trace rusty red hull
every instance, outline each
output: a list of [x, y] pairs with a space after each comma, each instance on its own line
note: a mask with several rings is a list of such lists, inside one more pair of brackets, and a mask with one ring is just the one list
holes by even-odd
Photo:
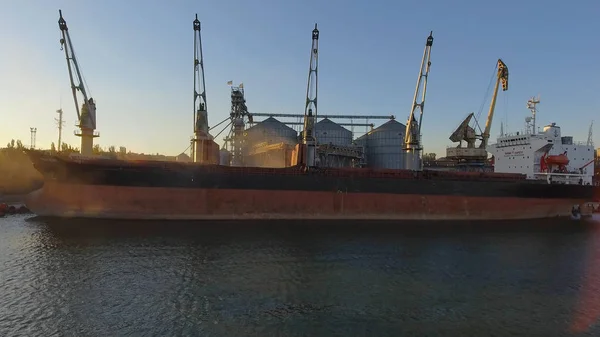
[[28, 195], [26, 205], [39, 216], [127, 219], [178, 219], [182, 220], [199, 219], [338, 219], [371, 220], [477, 220], [528, 219], [569, 216], [573, 205], [586, 203], [586, 199], [484, 197], [478, 196], [365, 193], [354, 193], [323, 191], [262, 190], [242, 189], [205, 189], [113, 186], [63, 183], [48, 181], [43, 188]]

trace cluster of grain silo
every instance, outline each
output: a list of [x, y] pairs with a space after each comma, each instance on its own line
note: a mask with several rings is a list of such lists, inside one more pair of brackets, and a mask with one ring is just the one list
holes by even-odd
[[404, 138], [407, 126], [395, 120], [389, 120], [389, 121], [365, 134], [355, 140], [356, 144], [361, 146], [365, 149], [366, 163], [366, 167], [393, 169], [401, 169], [404, 167], [403, 154]]
[[[375, 168], [386, 168], [399, 169], [403, 168], [403, 145], [405, 129], [405, 125], [394, 120], [390, 120], [382, 125], [355, 139], [351, 131], [327, 118], [324, 118], [315, 124], [315, 136], [317, 143], [316, 162], [319, 167], [354, 167], [363, 166]], [[283, 167], [290, 166], [293, 162], [292, 158], [295, 145], [301, 142], [301, 134], [289, 126], [273, 117], [270, 117], [245, 130], [244, 142], [245, 166], [270, 167]]]
[[296, 131], [290, 127], [272, 117], [266, 119], [245, 130], [245, 155], [246, 153], [245, 165], [249, 166], [264, 167], [285, 167], [290, 166], [292, 153], [295, 145], [298, 143], [298, 135]]

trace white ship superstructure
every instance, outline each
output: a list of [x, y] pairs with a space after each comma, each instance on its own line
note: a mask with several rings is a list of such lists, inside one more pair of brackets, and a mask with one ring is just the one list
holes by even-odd
[[512, 134], [502, 134], [497, 138], [497, 142], [488, 146], [487, 151], [494, 156], [494, 172], [507, 173], [519, 173], [526, 174], [528, 179], [538, 179], [545, 180], [549, 183], [576, 184], [591, 184], [594, 172], [594, 149], [593, 144], [581, 142], [574, 142], [572, 136], [562, 136], [560, 126], [554, 123], [544, 126], [541, 131], [536, 130], [535, 122], [536, 112], [536, 105], [540, 99], [530, 99], [527, 104], [532, 113], [532, 117], [526, 117], [526, 131]]

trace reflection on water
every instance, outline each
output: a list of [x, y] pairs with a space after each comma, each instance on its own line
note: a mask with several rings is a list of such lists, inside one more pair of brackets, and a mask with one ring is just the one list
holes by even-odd
[[546, 221], [537, 223], [501, 224], [406, 224], [400, 227], [380, 224], [356, 225], [333, 223], [318, 226], [300, 222], [235, 223], [162, 223], [158, 222], [56, 221], [18, 216], [0, 220], [0, 336], [49, 336], [185, 335], [226, 336], [254, 335], [317, 336], [389, 336], [408, 335], [431, 336], [592, 336], [600, 334], [596, 323], [600, 314], [600, 297], [594, 296], [600, 275], [600, 229], [593, 223], [577, 225], [573, 222]]

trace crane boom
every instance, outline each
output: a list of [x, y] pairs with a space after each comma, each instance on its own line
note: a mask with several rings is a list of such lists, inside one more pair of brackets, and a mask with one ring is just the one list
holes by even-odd
[[[411, 110], [406, 127], [404, 143], [405, 163], [405, 168], [411, 170], [421, 170], [421, 156], [422, 146], [420, 137], [421, 133], [421, 125], [423, 114], [427, 85], [427, 81], [431, 63], [430, 59], [433, 40], [432, 31], [427, 38], [414, 96]], [[418, 123], [415, 117], [415, 111], [418, 107], [420, 114]], [[421, 92], [421, 102], [418, 104], [417, 99]]]
[[[58, 22], [62, 37], [60, 40], [61, 46], [61, 50], [64, 50], [66, 58], [72, 92], [78, 119], [78, 126], [82, 132], [75, 132], [76, 135], [82, 138], [81, 143], [81, 154], [86, 155], [91, 155], [93, 147], [93, 138], [100, 136], [96, 131], [96, 106], [92, 97], [88, 98], [88, 94], [86, 90], [80, 68], [74, 50], [72, 41], [69, 33], [67, 24], [62, 15], [62, 11], [59, 9], [59, 18]], [[83, 97], [83, 103], [80, 110], [76, 91], [80, 91]], [[75, 82], [75, 77], [73, 72], [75, 72], [77, 84]]]
[[193, 23], [194, 37], [194, 99], [193, 97], [194, 110], [193, 114], [194, 118], [194, 135], [192, 139], [192, 160], [195, 162], [204, 163], [209, 160], [207, 156], [212, 138], [209, 132], [207, 107], [205, 85], [205, 77], [203, 57], [201, 37], [201, 24], [196, 13]]
[[306, 152], [305, 163], [307, 167], [311, 167], [315, 165], [316, 157], [316, 141], [314, 131], [315, 123], [317, 116], [317, 103], [318, 81], [318, 49], [319, 31], [317, 28], [317, 23], [312, 32], [312, 41], [310, 57], [309, 72], [307, 86], [307, 90], [305, 106], [303, 138], [302, 141], [304, 146], [306, 146]]
[[193, 20], [194, 36], [194, 105], [194, 132], [196, 133], [201, 132], [208, 135], [207, 105], [206, 100], [204, 67], [203, 58], [201, 38], [201, 25], [197, 13], [194, 22]]
[[496, 102], [499, 86], [501, 82], [502, 86], [502, 90], [504, 91], [508, 90], [508, 77], [509, 75], [508, 68], [504, 62], [500, 59], [498, 59], [497, 66], [497, 77], [493, 96], [492, 97], [484, 131], [482, 135], [482, 140], [480, 146], [481, 149], [486, 149], [490, 135], [491, 128]]

